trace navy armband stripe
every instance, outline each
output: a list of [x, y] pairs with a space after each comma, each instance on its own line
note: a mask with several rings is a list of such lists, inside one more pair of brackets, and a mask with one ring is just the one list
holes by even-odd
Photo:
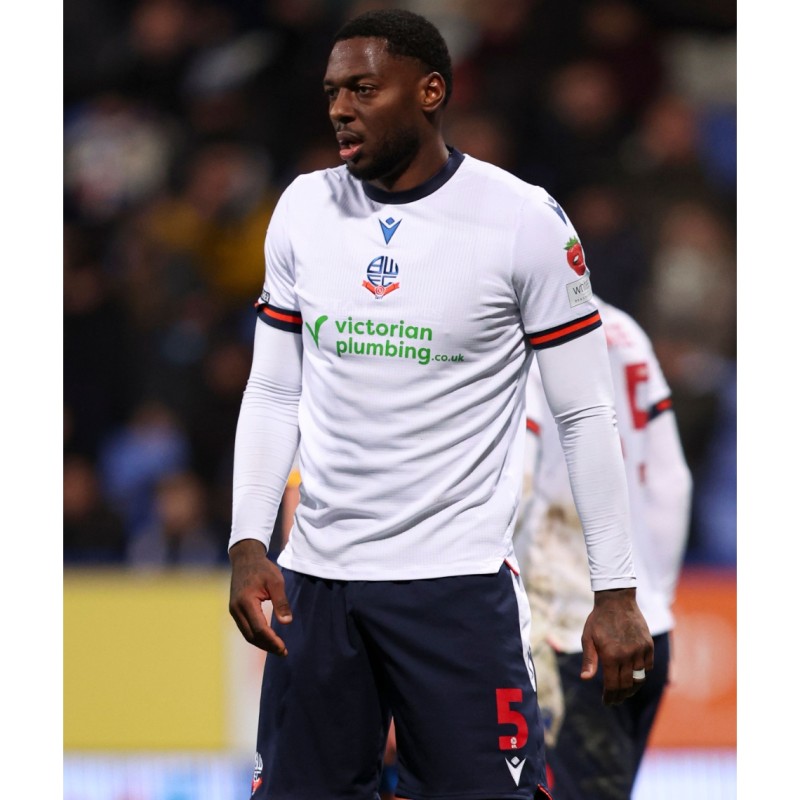
[[533, 347], [538, 350], [552, 347], [575, 339], [601, 326], [602, 322], [598, 310], [571, 322], [528, 335], [528, 340]]
[[264, 322], [272, 327], [289, 332], [300, 334], [302, 333], [302, 317], [300, 312], [280, 308], [264, 303], [259, 303], [256, 305], [258, 317]]

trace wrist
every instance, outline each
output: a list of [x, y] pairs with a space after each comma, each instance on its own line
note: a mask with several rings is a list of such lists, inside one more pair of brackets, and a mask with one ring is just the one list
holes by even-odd
[[628, 587], [626, 588], [618, 588], [594, 591], [594, 603], [596, 607], [611, 602], [636, 602], [636, 587]]
[[242, 539], [230, 547], [228, 552], [231, 563], [237, 563], [246, 561], [266, 559], [267, 555], [267, 548], [261, 540], [253, 539]]

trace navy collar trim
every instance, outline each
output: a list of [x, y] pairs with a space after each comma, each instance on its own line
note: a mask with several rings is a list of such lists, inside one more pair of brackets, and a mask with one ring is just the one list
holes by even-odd
[[464, 155], [453, 147], [447, 146], [449, 153], [448, 159], [442, 168], [432, 177], [418, 186], [411, 189], [394, 192], [386, 191], [376, 187], [366, 182], [362, 182], [365, 193], [369, 199], [377, 203], [394, 205], [403, 204], [419, 200], [433, 193], [443, 186], [455, 173], [464, 159]]

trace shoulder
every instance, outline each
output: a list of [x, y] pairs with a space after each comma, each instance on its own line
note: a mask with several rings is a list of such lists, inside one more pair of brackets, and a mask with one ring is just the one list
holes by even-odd
[[297, 175], [282, 191], [276, 207], [277, 217], [292, 226], [298, 225], [311, 224], [332, 208], [340, 208], [349, 206], [356, 202], [357, 191], [343, 164], [341, 167], [325, 169]]
[[482, 183], [487, 191], [494, 192], [509, 199], [515, 199], [521, 202], [531, 201], [535, 203], [544, 204], [550, 196], [544, 188], [527, 182], [515, 175], [497, 166], [465, 154], [463, 165], [464, 179], [470, 179]]
[[[526, 210], [534, 214], [552, 215], [555, 210], [556, 215], [554, 219], [563, 214], [558, 204], [544, 187], [525, 181], [507, 170], [465, 154], [463, 167], [464, 179], [481, 183], [483, 190], [495, 194], [509, 202], [515, 202], [521, 205], [526, 205]], [[566, 222], [566, 216], [561, 216], [562, 222]]]
[[289, 198], [312, 196], [316, 196], [322, 193], [340, 190], [352, 183], [344, 165], [339, 167], [323, 169], [297, 175], [283, 191], [283, 196]]

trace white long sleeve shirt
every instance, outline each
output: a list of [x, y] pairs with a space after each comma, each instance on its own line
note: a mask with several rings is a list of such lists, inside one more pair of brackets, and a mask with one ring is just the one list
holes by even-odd
[[[670, 630], [674, 623], [671, 607], [688, 535], [692, 480], [683, 453], [671, 403], [671, 394], [648, 337], [632, 317], [595, 297], [603, 320], [615, 389], [617, 417], [628, 482], [633, 530], [633, 554], [638, 578], [637, 601], [653, 636]], [[531, 491], [522, 508], [515, 541], [539, 633], [561, 652], [581, 652], [581, 632], [593, 604], [586, 547], [555, 422], [547, 407], [542, 377], [535, 364], [529, 374], [527, 400], [528, 455], [526, 459], [527, 485]]]
[[517, 564], [512, 539], [520, 497], [525, 445], [525, 383], [533, 352], [537, 350], [582, 508], [595, 589], [634, 586], [627, 490], [614, 421], [612, 381], [601, 326], [575, 230], [557, 203], [541, 188], [528, 185], [498, 168], [453, 151], [443, 171], [414, 191], [386, 193], [352, 178], [344, 167], [302, 175], [282, 194], [266, 236], [266, 279], [260, 299], [253, 367], [241, 408], [236, 444], [233, 521], [230, 545], [248, 537], [267, 543], [285, 482], [297, 452], [301, 481], [299, 504], [288, 543], [278, 561], [287, 568], [328, 578], [375, 580], [411, 579], [494, 572], [505, 560]]

